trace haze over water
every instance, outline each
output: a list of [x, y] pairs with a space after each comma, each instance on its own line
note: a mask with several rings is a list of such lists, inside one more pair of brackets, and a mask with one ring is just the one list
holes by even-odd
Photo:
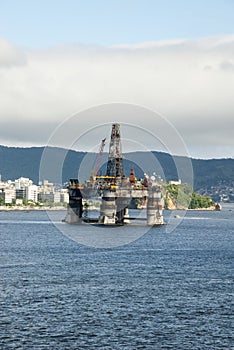
[[[108, 249], [100, 249], [83, 246], [61, 234], [49, 220], [45, 212], [0, 212], [0, 237], [1, 247], [0, 270], [1, 285], [0, 302], [0, 349], [39, 349], [124, 349], [128, 350], [143, 349], [197, 349], [208, 350], [233, 348], [233, 292], [234, 288], [233, 273], [233, 263], [234, 205], [229, 205], [220, 212], [200, 211], [189, 211], [179, 226], [171, 233], [165, 233], [165, 227], [153, 228], [138, 240], [127, 245]], [[169, 214], [165, 211], [166, 221]], [[118, 229], [112, 234], [118, 234]]]

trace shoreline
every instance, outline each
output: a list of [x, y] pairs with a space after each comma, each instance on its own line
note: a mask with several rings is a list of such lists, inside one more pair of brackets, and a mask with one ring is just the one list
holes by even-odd
[[186, 211], [217, 211], [215, 207], [216, 206], [211, 206], [213, 207], [203, 208], [192, 208], [194, 209], [186, 208], [172, 208], [174, 209], [168, 208], [164, 210], [175, 211], [181, 211], [179, 210], [183, 211], [181, 210]]
[[0, 211], [27, 211], [25, 212], [34, 211], [51, 210], [67, 210], [67, 208], [66, 207], [62, 207], [58, 206], [52, 207], [43, 206], [39, 207], [21, 206], [0, 206]]
[[[25, 212], [34, 211], [53, 211], [57, 210], [62, 211], [66, 211], [67, 209], [66, 207], [56, 206], [52, 207], [46, 206], [37, 207], [25, 206], [0, 206], [0, 211], [27, 211]], [[215, 207], [213, 205], [212, 207], [204, 208], [196, 208], [192, 209], [184, 208], [164, 208], [164, 210], [173, 211], [200, 211], [216, 211]], [[89, 207], [91, 208], [87, 208], [87, 210], [99, 210], [98, 208], [94, 207]], [[146, 208], [138, 208], [135, 210], [143, 210]]]

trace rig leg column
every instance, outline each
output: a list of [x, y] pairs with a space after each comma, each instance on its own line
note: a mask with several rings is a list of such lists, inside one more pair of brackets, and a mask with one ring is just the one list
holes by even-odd
[[122, 225], [129, 222], [129, 220], [126, 220], [129, 218], [128, 209], [129, 202], [129, 198], [125, 197], [118, 197], [116, 201], [117, 205], [117, 215], [116, 213], [117, 219], [117, 224], [122, 224]]
[[154, 226], [158, 225], [162, 225], [164, 224], [163, 215], [163, 208], [164, 204], [162, 196], [161, 191], [157, 191], [153, 192], [154, 191], [149, 191], [149, 194], [147, 204], [147, 225]]
[[129, 208], [127, 207], [125, 207], [124, 212], [124, 222], [125, 224], [129, 224], [130, 223], [129, 214]]
[[75, 179], [71, 179], [70, 181], [70, 185], [68, 186], [69, 198], [69, 203], [67, 209], [67, 214], [64, 220], [66, 223], [71, 224], [75, 224], [80, 223], [82, 222], [83, 206], [82, 199], [82, 195], [79, 186], [79, 181]]
[[115, 225], [116, 223], [116, 204], [115, 193], [109, 190], [105, 190], [103, 194], [102, 201], [100, 208], [100, 212], [99, 221], [100, 224], [109, 225]]
[[117, 209], [117, 214], [116, 212], [117, 220], [116, 224], [123, 225], [127, 221], [124, 219], [129, 217], [128, 212], [129, 198], [123, 197], [119, 197], [116, 199]]

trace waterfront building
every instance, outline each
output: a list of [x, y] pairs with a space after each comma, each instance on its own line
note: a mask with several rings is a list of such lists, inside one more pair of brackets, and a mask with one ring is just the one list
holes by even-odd
[[65, 203], [69, 203], [69, 197], [68, 190], [66, 189], [61, 189], [60, 198], [61, 202]]
[[31, 201], [35, 203], [38, 202], [38, 186], [34, 185], [30, 185], [26, 187], [26, 199], [27, 201]]
[[39, 182], [39, 188], [41, 193], [54, 193], [54, 184], [48, 181], [48, 180], [44, 180], [41, 182]]
[[16, 197], [16, 193], [15, 189], [5, 189], [4, 192], [4, 198], [5, 204], [11, 204], [15, 201]]
[[26, 198], [26, 189], [24, 188], [20, 189], [16, 189], [16, 199], [22, 199]]
[[179, 179], [177, 180], [170, 180], [169, 183], [171, 185], [181, 185], [181, 180]]
[[38, 201], [42, 203], [53, 203], [54, 197], [53, 193], [47, 193], [39, 192], [38, 195]]
[[29, 186], [33, 185], [33, 181], [28, 178], [20, 177], [20, 178], [15, 180], [14, 182], [16, 190], [17, 189], [24, 189]]
[[61, 199], [61, 197], [60, 192], [54, 192], [53, 202], [56, 203], [60, 203]]

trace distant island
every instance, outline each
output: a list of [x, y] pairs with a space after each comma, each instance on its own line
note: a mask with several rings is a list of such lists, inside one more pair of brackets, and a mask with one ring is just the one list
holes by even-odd
[[213, 199], [207, 195], [202, 195], [195, 193], [191, 187], [187, 184], [182, 184], [178, 185], [172, 184], [168, 184], [164, 187], [166, 188], [165, 199], [165, 209], [171, 209], [169, 210], [178, 209], [203, 209], [216, 210], [217, 206]]

